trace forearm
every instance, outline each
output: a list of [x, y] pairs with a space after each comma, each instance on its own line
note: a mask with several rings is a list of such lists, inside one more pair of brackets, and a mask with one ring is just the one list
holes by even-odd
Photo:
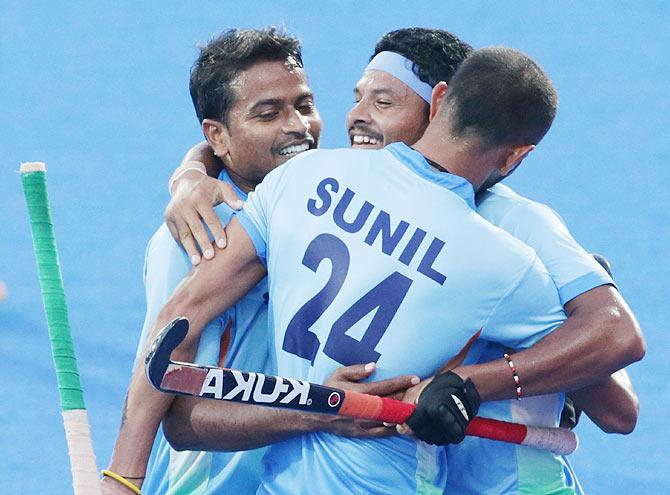
[[188, 150], [181, 162], [180, 167], [185, 165], [190, 161], [196, 161], [202, 163], [205, 167], [208, 176], [217, 178], [223, 168], [223, 163], [214, 153], [212, 149], [206, 141], [197, 144]]
[[258, 448], [302, 434], [316, 431], [324, 428], [328, 416], [250, 405], [190, 398], [177, 398], [163, 422], [164, 433], [171, 445], [178, 450], [237, 451]]
[[172, 353], [171, 358], [178, 361], [192, 361], [195, 356], [202, 330], [209, 321], [233, 304], [264, 276], [265, 270], [255, 257], [255, 252], [250, 240], [237, 224], [237, 235], [233, 234], [229, 248], [220, 256], [193, 269], [177, 288], [165, 307], [161, 311], [147, 339], [147, 345], [138, 358], [129, 390], [122, 423], [112, 459], [112, 470], [129, 476], [144, 472], [157, 428], [173, 401], [173, 397], [153, 390], [145, 376], [144, 356], [160, 330], [177, 316], [184, 316], [189, 319], [189, 332], [185, 339]]
[[[514, 354], [513, 359], [521, 383], [523, 395], [530, 396], [578, 389], [603, 380], [612, 373], [641, 358], [644, 354], [644, 342], [638, 325], [628, 307], [615, 289], [607, 285], [593, 289], [565, 305], [568, 319], [557, 329], [530, 348]], [[516, 390], [508, 364], [502, 357], [492, 362], [456, 368], [455, 372], [463, 377], [470, 377], [477, 387], [483, 401], [510, 399], [516, 397]]]
[[[161, 328], [169, 321], [169, 315], [174, 314], [173, 307], [178, 311], [179, 304], [168, 304], [161, 312], [148, 337], [147, 345], [138, 358], [130, 383], [124, 406], [121, 425], [110, 464], [110, 469], [125, 476], [138, 477], [144, 475], [156, 432], [161, 421], [173, 401], [174, 397], [155, 390], [149, 383], [145, 376], [145, 367], [144, 360], [149, 345], [154, 339]], [[189, 361], [194, 358], [199, 335], [194, 333], [191, 338], [180, 345], [172, 354], [173, 359], [181, 361]]]
[[157, 429], [162, 417], [161, 411], [165, 411], [169, 406], [172, 398], [153, 389], [141, 375], [136, 371], [130, 384], [124, 407], [121, 424], [114, 448], [109, 469], [126, 477], [140, 478], [144, 476]]
[[[362, 421], [337, 415], [310, 413], [212, 400], [184, 397], [176, 399], [163, 424], [166, 437], [176, 450], [202, 450], [235, 451], [256, 448], [314, 431], [323, 431], [351, 438], [374, 438], [390, 436], [395, 432], [376, 422]], [[383, 396], [392, 396], [418, 384], [419, 377], [411, 375], [403, 375], [379, 381], [359, 382], [374, 373], [375, 366], [361, 364], [339, 368], [325, 381], [326, 386], [362, 393]]]
[[639, 409], [639, 403], [626, 370], [620, 370], [603, 381], [578, 390], [572, 391], [570, 395], [576, 405], [598, 426], [605, 432], [626, 434], [632, 432], [636, 425]]

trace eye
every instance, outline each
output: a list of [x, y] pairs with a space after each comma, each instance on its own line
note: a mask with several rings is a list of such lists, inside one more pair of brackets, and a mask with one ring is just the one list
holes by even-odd
[[387, 100], [380, 99], [376, 101], [376, 105], [382, 108], [384, 108], [388, 107], [392, 105], [392, 102]]
[[276, 118], [279, 112], [275, 111], [266, 111], [266, 112], [259, 113], [257, 117], [261, 120], [266, 121], [270, 121]]
[[310, 114], [314, 112], [315, 107], [314, 102], [309, 102], [302, 103], [298, 108], [299, 110], [302, 114]]

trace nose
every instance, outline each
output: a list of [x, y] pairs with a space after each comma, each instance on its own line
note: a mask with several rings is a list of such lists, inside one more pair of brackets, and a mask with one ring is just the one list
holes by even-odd
[[369, 111], [367, 103], [361, 98], [354, 106], [347, 115], [347, 128], [349, 128], [356, 124], [369, 124], [371, 120]]
[[302, 136], [310, 132], [310, 124], [308, 118], [296, 109], [296, 110], [290, 112], [284, 126], [284, 132], [287, 134], [296, 134]]

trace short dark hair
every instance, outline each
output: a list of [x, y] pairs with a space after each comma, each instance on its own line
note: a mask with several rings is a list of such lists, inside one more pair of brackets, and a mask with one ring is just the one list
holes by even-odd
[[484, 148], [507, 144], [520, 145], [539, 143], [551, 126], [556, 113], [558, 100], [556, 91], [550, 79], [535, 62], [522, 52], [504, 47], [491, 47], [475, 51], [463, 62], [452, 79], [445, 98], [441, 113], [449, 113], [452, 134], [456, 137], [475, 136]]
[[273, 61], [283, 61], [291, 57], [299, 67], [303, 67], [300, 41], [296, 38], [280, 32], [274, 27], [259, 29], [232, 29], [224, 32], [201, 48], [199, 56], [191, 68], [189, 89], [197, 116], [200, 122], [207, 118], [225, 122], [230, 108], [234, 102], [235, 94], [231, 85], [239, 73], [260, 62]]
[[471, 46], [464, 42], [454, 35], [446, 31], [437, 29], [419, 28], [415, 27], [396, 30], [385, 34], [376, 45], [372, 58], [381, 52], [388, 51], [400, 54], [414, 63], [413, 70], [420, 80], [433, 87], [440, 81], [449, 82], [459, 66], [473, 50]]

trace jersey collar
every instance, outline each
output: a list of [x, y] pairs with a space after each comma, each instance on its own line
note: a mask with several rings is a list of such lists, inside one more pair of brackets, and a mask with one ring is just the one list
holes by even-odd
[[224, 167], [218, 177], [219, 180], [229, 183], [233, 188], [235, 192], [242, 201], [247, 201], [247, 194], [242, 191], [234, 182], [230, 177], [226, 169]]
[[471, 209], [475, 209], [475, 198], [474, 189], [471, 183], [462, 177], [446, 172], [436, 171], [428, 162], [424, 156], [420, 153], [401, 142], [397, 142], [389, 145], [384, 148], [400, 161], [403, 164], [420, 176], [451, 191], [463, 199]]

